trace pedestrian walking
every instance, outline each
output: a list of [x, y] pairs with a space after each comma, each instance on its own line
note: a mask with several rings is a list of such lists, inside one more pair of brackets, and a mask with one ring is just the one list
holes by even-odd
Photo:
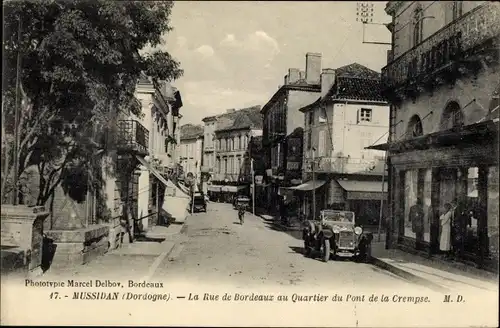
[[451, 249], [451, 230], [452, 212], [452, 208], [451, 204], [447, 203], [444, 206], [444, 213], [440, 216], [439, 220], [441, 229], [440, 240], [439, 245], [440, 251], [445, 252], [448, 256]]

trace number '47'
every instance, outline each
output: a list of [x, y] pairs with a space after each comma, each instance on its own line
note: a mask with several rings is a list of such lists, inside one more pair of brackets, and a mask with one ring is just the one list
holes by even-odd
[[50, 299], [58, 299], [59, 297], [59, 293], [57, 292], [53, 292], [51, 293], [50, 294]]

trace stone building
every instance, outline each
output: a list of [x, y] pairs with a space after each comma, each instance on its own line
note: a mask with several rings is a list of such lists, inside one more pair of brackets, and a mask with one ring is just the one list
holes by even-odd
[[[380, 73], [374, 71], [357, 63], [353, 63], [336, 69], [323, 69], [321, 76], [321, 97], [315, 102], [301, 109], [304, 114], [304, 158], [303, 171], [304, 183], [288, 189], [301, 196], [304, 214], [308, 217], [317, 216], [321, 209], [341, 209], [354, 211], [358, 222], [363, 225], [377, 225], [382, 202], [386, 205], [387, 187], [382, 188], [385, 172], [385, 152], [364, 149], [379, 140], [386, 141], [389, 128], [389, 106], [381, 94]], [[312, 207], [312, 193], [316, 193], [316, 209], [315, 214]]]
[[203, 157], [203, 150], [204, 134], [203, 127], [199, 125], [186, 124], [186, 125], [181, 126], [181, 132], [179, 150], [179, 163], [182, 167], [185, 173], [192, 173], [196, 178], [198, 182], [201, 182], [201, 169]]
[[251, 169], [249, 146], [253, 137], [262, 136], [262, 118], [260, 112], [260, 106], [254, 106], [238, 110], [231, 109], [224, 114], [216, 116], [215, 145], [215, 165], [211, 183], [208, 187], [208, 191], [214, 195], [222, 195], [224, 200], [229, 200], [234, 194], [248, 189], [251, 182]]
[[140, 103], [142, 108], [143, 117], [139, 118], [129, 113], [121, 113], [121, 118], [118, 123], [117, 156], [117, 173], [115, 177], [109, 177], [106, 186], [109, 194], [115, 197], [108, 197], [108, 207], [113, 208], [113, 217], [127, 217], [133, 230], [147, 230], [149, 225], [156, 221], [163, 206], [165, 190], [170, 187], [168, 181], [169, 171], [173, 169], [178, 155], [177, 146], [180, 140], [179, 128], [179, 110], [182, 106], [180, 92], [168, 83], [164, 82], [156, 85], [145, 76], [139, 80], [136, 90], [136, 96]]
[[[387, 65], [382, 70], [383, 89], [390, 102], [390, 133], [388, 142], [371, 148], [389, 150], [389, 197], [391, 205], [391, 231], [388, 235], [388, 244], [410, 251], [423, 250], [427, 253], [436, 254], [442, 246], [439, 216], [456, 200], [458, 206], [454, 213], [451, 249], [459, 260], [475, 262], [481, 266], [497, 268], [498, 261], [498, 115], [500, 24], [500, 3], [479, 1], [415, 2], [406, 1], [389, 1], [385, 11], [394, 18], [388, 26], [392, 33], [392, 48], [389, 52]], [[409, 213], [414, 206], [424, 207], [424, 221], [411, 224]]]
[[266, 155], [267, 167], [265, 179], [270, 208], [276, 206], [280, 192], [280, 188], [300, 184], [301, 180], [302, 160], [302, 134], [304, 126], [303, 114], [298, 110], [315, 101], [319, 96], [321, 89], [320, 79], [321, 69], [321, 53], [307, 53], [305, 72], [295, 68], [290, 68], [284, 79], [284, 83], [263, 107], [261, 112], [263, 116], [263, 150]]

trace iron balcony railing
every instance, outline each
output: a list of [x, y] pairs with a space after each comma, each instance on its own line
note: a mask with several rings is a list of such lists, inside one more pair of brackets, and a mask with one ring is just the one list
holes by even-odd
[[136, 120], [120, 120], [118, 123], [118, 135], [117, 146], [119, 151], [127, 152], [131, 152], [141, 154], [148, 154], [149, 132], [141, 123]]
[[500, 3], [496, 2], [487, 2], [470, 11], [442, 28], [425, 40], [396, 58], [381, 70], [382, 80], [385, 90], [393, 89], [405, 84], [407, 82], [427, 74], [431, 74], [436, 71], [446, 66], [452, 61], [462, 57], [464, 53], [468, 53], [475, 47], [483, 44], [492, 38], [500, 34]]
[[363, 174], [381, 175], [384, 171], [384, 160], [379, 158], [371, 159], [362, 159], [346, 157], [319, 157], [312, 161], [310, 157], [305, 159], [304, 168], [304, 172], [312, 172], [312, 165], [314, 165], [314, 171], [318, 173], [329, 173], [352, 174], [356, 173]]

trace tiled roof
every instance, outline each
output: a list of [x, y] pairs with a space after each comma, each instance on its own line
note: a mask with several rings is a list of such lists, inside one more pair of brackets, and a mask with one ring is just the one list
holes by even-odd
[[217, 131], [249, 128], [250, 129], [262, 129], [263, 123], [262, 117], [260, 113], [261, 106], [254, 106], [245, 108], [228, 113], [217, 115]]
[[357, 63], [348, 65], [335, 69], [335, 83], [331, 88], [323, 99], [347, 99], [363, 101], [387, 101], [382, 97], [381, 82], [381, 78], [379, 73]]
[[386, 101], [381, 94], [381, 81], [379, 80], [359, 78], [343, 77], [339, 77], [336, 83], [335, 88], [330, 99], [350, 99], [355, 100], [378, 101]]
[[380, 73], [377, 72], [357, 63], [353, 63], [348, 65], [340, 67], [334, 70], [337, 77], [349, 77], [353, 78], [376, 79], [380, 79]]
[[197, 137], [203, 136], [204, 130], [203, 126], [199, 125], [187, 124], [181, 126], [181, 140], [192, 139], [199, 138]]

